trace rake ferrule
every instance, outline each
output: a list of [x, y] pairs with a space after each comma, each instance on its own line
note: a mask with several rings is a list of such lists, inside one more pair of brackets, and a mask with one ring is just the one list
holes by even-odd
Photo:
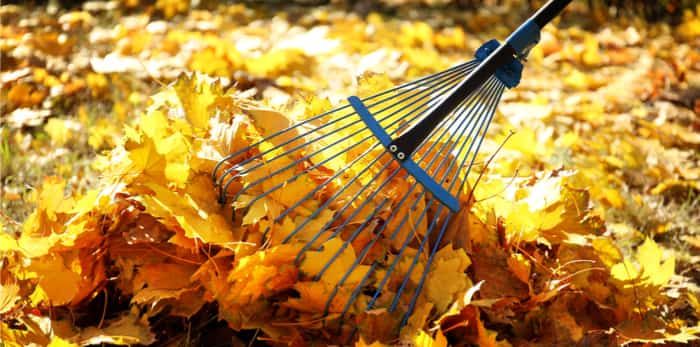
[[[503, 84], [509, 88], [515, 88], [519, 83], [522, 75], [523, 65], [519, 59], [513, 58], [511, 60], [500, 67], [493, 73]], [[488, 58], [491, 53], [500, 47], [500, 43], [495, 38], [483, 44], [475, 53], [475, 57], [477, 61], [482, 61]]]
[[516, 55], [519, 60], [525, 60], [530, 51], [540, 40], [540, 27], [533, 19], [529, 19], [513, 32], [506, 41], [506, 43], [513, 47], [516, 52]]

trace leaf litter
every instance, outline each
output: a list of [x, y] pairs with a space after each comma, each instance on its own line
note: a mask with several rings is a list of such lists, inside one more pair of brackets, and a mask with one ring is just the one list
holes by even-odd
[[[3, 24], [2, 108], [3, 138], [12, 156], [33, 163], [60, 152], [81, 153], [89, 164], [74, 168], [67, 162], [48, 169], [51, 178], [29, 177], [3, 158], [3, 207], [31, 206], [28, 211], [7, 217], [2, 227], [18, 233], [0, 233], [2, 264], [0, 283], [0, 337], [5, 345], [166, 345], [173, 339], [187, 342], [191, 335], [181, 333], [194, 322], [222, 321], [236, 340], [255, 330], [253, 338], [271, 345], [352, 342], [359, 346], [393, 344], [425, 346], [470, 345], [500, 346], [578, 344], [599, 345], [685, 343], [698, 338], [697, 247], [682, 247], [673, 239], [697, 239], [697, 223], [644, 215], [645, 209], [687, 209], [697, 216], [700, 172], [697, 87], [700, 70], [700, 8], [687, 11], [680, 26], [644, 25], [627, 20], [595, 30], [572, 15], [544, 30], [542, 42], [532, 53], [521, 87], [509, 92], [486, 142], [468, 192], [473, 198], [449, 226], [407, 327], [398, 329], [409, 299], [400, 300], [398, 312], [366, 311], [357, 303], [343, 319], [358, 327], [357, 334], [335, 325], [354, 287], [377, 261], [381, 270], [370, 272], [370, 284], [382, 278], [381, 266], [397, 257], [396, 245], [385, 243], [365, 256], [337, 292], [332, 292], [368, 240], [356, 240], [318, 281], [311, 280], [342, 242], [338, 239], [327, 240], [322, 251], [309, 252], [298, 266], [294, 258], [309, 238], [302, 232], [288, 245], [279, 242], [303, 220], [293, 215], [276, 224], [272, 221], [291, 202], [285, 197], [303, 195], [309, 184], [289, 185], [240, 212], [249, 194], [227, 206], [218, 206], [209, 173], [219, 159], [294, 121], [317, 114], [353, 94], [366, 95], [454, 64], [486, 38], [483, 27], [503, 16], [500, 8], [468, 15], [467, 24], [442, 13], [442, 22], [428, 22], [408, 12], [403, 20], [375, 13], [362, 17], [329, 7], [312, 10], [298, 20], [244, 5], [220, 6], [211, 12], [192, 9], [183, 1], [157, 1], [152, 8], [126, 3], [86, 3], [83, 10], [30, 18], [22, 7], [3, 5], [2, 18], [21, 17]], [[389, 282], [398, 283], [407, 275], [414, 285], [420, 272], [402, 260]], [[117, 27], [100, 23], [108, 6], [137, 12], [114, 16]], [[403, 190], [400, 182], [394, 182], [386, 198], [396, 202]], [[321, 226], [332, 217], [333, 207], [313, 221]], [[342, 158], [326, 167], [330, 174], [348, 159]], [[263, 245], [264, 229], [273, 229], [271, 240]], [[23, 192], [20, 182], [35, 184], [38, 188]], [[422, 239], [426, 228], [408, 231]], [[499, 23], [495, 33], [512, 25]], [[94, 115], [107, 109], [108, 118]], [[417, 252], [418, 241], [408, 251]]]

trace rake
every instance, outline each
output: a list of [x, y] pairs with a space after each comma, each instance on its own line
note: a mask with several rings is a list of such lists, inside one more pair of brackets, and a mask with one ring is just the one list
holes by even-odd
[[[504, 90], [519, 85], [524, 63], [530, 50], [539, 41], [540, 29], [556, 17], [572, 0], [551, 0], [507, 38], [504, 45], [493, 39], [484, 44], [475, 53], [475, 60], [459, 64], [444, 71], [362, 98], [352, 95], [347, 104], [263, 136], [251, 145], [228, 155], [215, 166], [212, 176], [222, 204], [233, 203], [235, 219], [269, 198], [278, 202], [266, 207], [273, 211], [258, 222], [266, 245], [300, 242], [304, 245], [295, 260], [298, 265], [309, 251], [323, 250], [323, 243], [336, 238], [343, 243], [312, 278], [316, 281], [332, 270], [333, 265], [350, 246], [358, 253], [352, 264], [345, 273], [337, 274], [337, 281], [323, 310], [324, 316], [330, 313], [339, 314], [339, 326], [362, 292], [370, 297], [360, 305], [365, 311], [381, 307], [395, 312], [402, 296], [413, 290], [400, 326], [404, 326], [416, 303], [447, 227], [464, 204], [466, 181]], [[391, 290], [396, 292], [391, 298], [384, 295], [387, 283], [410, 244], [418, 251], [413, 254], [406, 276]], [[428, 256], [418, 282], [411, 284], [410, 277], [421, 256]], [[347, 301], [339, 303], [333, 300], [347, 286], [353, 288]], [[379, 244], [390, 245], [383, 257], [374, 255]], [[285, 233], [275, 231], [292, 219], [295, 222]], [[357, 277], [358, 267], [367, 271]], [[386, 252], [394, 255], [389, 262]], [[418, 236], [416, 230], [425, 230]]]

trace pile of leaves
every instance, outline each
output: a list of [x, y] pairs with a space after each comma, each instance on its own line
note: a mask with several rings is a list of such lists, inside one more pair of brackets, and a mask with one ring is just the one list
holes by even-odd
[[[3, 269], [3, 335], [8, 342], [23, 345], [61, 339], [68, 344], [87, 345], [99, 343], [148, 344], [167, 337], [150, 330], [148, 325], [165, 315], [188, 318], [199, 312], [208, 301], [218, 304], [218, 316], [236, 330], [260, 329], [259, 339], [272, 343], [305, 345], [311, 341], [330, 343], [351, 333], [332, 324], [334, 317], [322, 315], [332, 288], [354, 260], [355, 252], [350, 248], [319, 283], [308, 280], [342, 242], [337, 238], [327, 240], [323, 251], [310, 252], [299, 267], [293, 261], [304, 242], [261, 246], [262, 219], [230, 221], [230, 207], [216, 205], [215, 189], [210, 176], [215, 163], [227, 154], [251, 144], [266, 126], [265, 118], [254, 122], [247, 105], [231, 91], [225, 94], [217, 84], [183, 76], [171, 87], [155, 95], [147, 111], [127, 130], [122, 143], [100, 161], [102, 176], [100, 187], [75, 197], [63, 197], [64, 181], [49, 178], [38, 193], [39, 208], [25, 221], [20, 239], [2, 233]], [[500, 192], [499, 197], [464, 208], [448, 234], [454, 237], [439, 252], [409, 325], [400, 331], [397, 316], [384, 310], [365, 312], [356, 309], [351, 320], [364, 341], [390, 342], [433, 339], [423, 328], [437, 326], [436, 340], [485, 345], [533, 340], [544, 344], [690, 341], [699, 328], [688, 326], [676, 317], [662, 317], [662, 308], [696, 300], [689, 293], [673, 298], [662, 290], [674, 274], [674, 259], [662, 260], [661, 250], [650, 238], [637, 250], [638, 265], [625, 258], [607, 236], [599, 217], [590, 213], [589, 192], [570, 187], [570, 173], [554, 170], [514, 181], [491, 179], [474, 192], [477, 199]], [[95, 299], [104, 303], [101, 319], [90, 326], [79, 326], [80, 316], [93, 314]], [[393, 277], [389, 288], [396, 288], [406, 274], [407, 266]], [[130, 305], [111, 307], [108, 296], [128, 301]], [[348, 292], [332, 300], [332, 306], [343, 306], [348, 298]], [[362, 278], [362, 266], [348, 279], [355, 284]], [[496, 331], [484, 326], [485, 319], [493, 326], [507, 325], [512, 328]], [[396, 253], [390, 246], [380, 259]], [[279, 193], [276, 203], [289, 204]], [[418, 229], [416, 239], [424, 237]]]
[[[88, 189], [66, 194], [67, 179], [47, 177], [31, 196], [37, 207], [21, 224], [20, 234], [0, 233], [0, 316], [0, 340], [8, 346], [47, 345], [56, 346], [245, 343], [255, 341], [269, 345], [354, 344], [361, 346], [403, 343], [424, 346], [467, 345], [598, 345], [686, 343], [700, 335], [700, 306], [694, 284], [677, 269], [694, 270], [697, 225], [682, 224], [679, 218], [634, 220], [646, 209], [663, 209], [699, 189], [697, 100], [683, 95], [700, 67], [700, 8], [672, 33], [684, 44], [670, 40], [663, 26], [644, 31], [633, 26], [590, 33], [577, 27], [545, 29], [542, 42], [532, 53], [522, 85], [507, 95], [470, 182], [469, 198], [447, 232], [407, 326], [399, 328], [409, 298], [402, 299], [396, 312], [354, 304], [346, 316], [338, 317], [350, 295], [344, 285], [337, 294], [332, 291], [369, 238], [358, 239], [319, 281], [311, 280], [347, 236], [324, 241], [323, 250], [307, 252], [301, 264], [294, 261], [304, 240], [282, 244], [276, 239], [265, 243], [263, 231], [300, 187], [289, 186], [256, 209], [240, 210], [236, 201], [219, 206], [211, 175], [214, 165], [226, 155], [255, 142], [281, 122], [291, 122], [337, 104], [340, 97], [383, 90], [397, 82], [444, 69], [483, 42], [457, 24], [437, 30], [425, 22], [392, 20], [375, 13], [365, 18], [334, 11], [315, 11], [296, 26], [281, 18], [256, 20], [258, 13], [238, 5], [221, 12], [246, 24], [238, 29], [221, 26], [223, 14], [191, 13], [182, 27], [141, 16], [127, 22], [112, 36], [91, 42], [115, 43], [115, 50], [56, 78], [61, 63], [80, 56], [79, 50], [53, 51], [67, 41], [56, 35], [43, 47], [39, 38], [24, 39], [23, 25], [9, 28], [2, 34], [19, 39], [4, 46], [17, 70], [2, 74], [10, 102], [2, 111], [21, 123], [13, 128], [12, 144], [31, 143], [23, 150], [46, 150], [22, 115], [41, 113], [36, 125], [44, 127], [54, 150], [71, 144], [71, 117], [44, 119], [60, 100], [71, 100], [70, 81], [83, 81], [79, 92], [94, 98], [115, 97], [106, 85], [97, 95], [102, 78], [113, 83], [138, 70], [136, 56], [152, 64], [151, 75], [174, 81], [146, 99], [125, 84], [119, 95], [130, 97], [130, 107], [113, 106], [136, 116], [126, 124], [105, 123], [122, 133], [91, 147], [110, 150], [90, 160], [97, 177]], [[388, 242], [361, 261], [346, 283], [354, 288], [372, 264], [381, 269], [397, 255], [397, 246]], [[391, 277], [383, 300], [390, 300], [405, 276], [414, 287], [420, 270], [409, 271], [408, 256]], [[691, 245], [691, 251], [670, 253], [662, 243], [673, 233]], [[500, 15], [482, 14], [471, 17], [470, 25], [481, 27], [498, 22]], [[379, 276], [371, 276], [357, 302], [366, 302]], [[39, 59], [22, 60], [26, 45], [39, 47]], [[426, 228], [418, 228], [408, 249], [415, 254]], [[221, 78], [216, 80], [198, 75], [175, 75], [182, 70], [195, 70]], [[386, 195], [392, 202], [401, 198], [401, 181]], [[292, 217], [276, 228], [278, 236], [296, 225]], [[218, 29], [236, 38], [236, 45], [214, 33]], [[425, 266], [427, 255], [420, 255], [418, 267]]]

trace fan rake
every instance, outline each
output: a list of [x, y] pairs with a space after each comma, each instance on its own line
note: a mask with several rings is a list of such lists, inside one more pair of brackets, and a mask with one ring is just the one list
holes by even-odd
[[[368, 310], [382, 307], [392, 312], [403, 302], [403, 326], [413, 310], [449, 224], [465, 203], [467, 180], [503, 92], [519, 83], [525, 59], [530, 50], [539, 40], [540, 29], [560, 13], [570, 0], [551, 0], [521, 26], [502, 45], [495, 40], [488, 41], [478, 49], [473, 60], [368, 97], [351, 96], [345, 105], [298, 122], [284, 129], [267, 134], [251, 145], [228, 155], [212, 171], [221, 204], [233, 203], [234, 217], [262, 208], [269, 212], [257, 222], [267, 246], [295, 242], [303, 244], [295, 259], [299, 265], [309, 251], [319, 252], [329, 240], [340, 240], [340, 244], [323, 264], [316, 264], [312, 279], [319, 280], [334, 270], [334, 263], [350, 248], [358, 254], [344, 273], [332, 274], [336, 279], [322, 314], [338, 314], [340, 326], [349, 310]], [[389, 281], [404, 256], [412, 257], [405, 276], [399, 281]], [[341, 288], [352, 287], [347, 300], [340, 302], [335, 300]], [[410, 279], [422, 256], [425, 262], [417, 281]], [[370, 295], [360, 303], [356, 301], [361, 293]], [[393, 296], [383, 295], [391, 285]], [[409, 245], [417, 251], [407, 253]]]

